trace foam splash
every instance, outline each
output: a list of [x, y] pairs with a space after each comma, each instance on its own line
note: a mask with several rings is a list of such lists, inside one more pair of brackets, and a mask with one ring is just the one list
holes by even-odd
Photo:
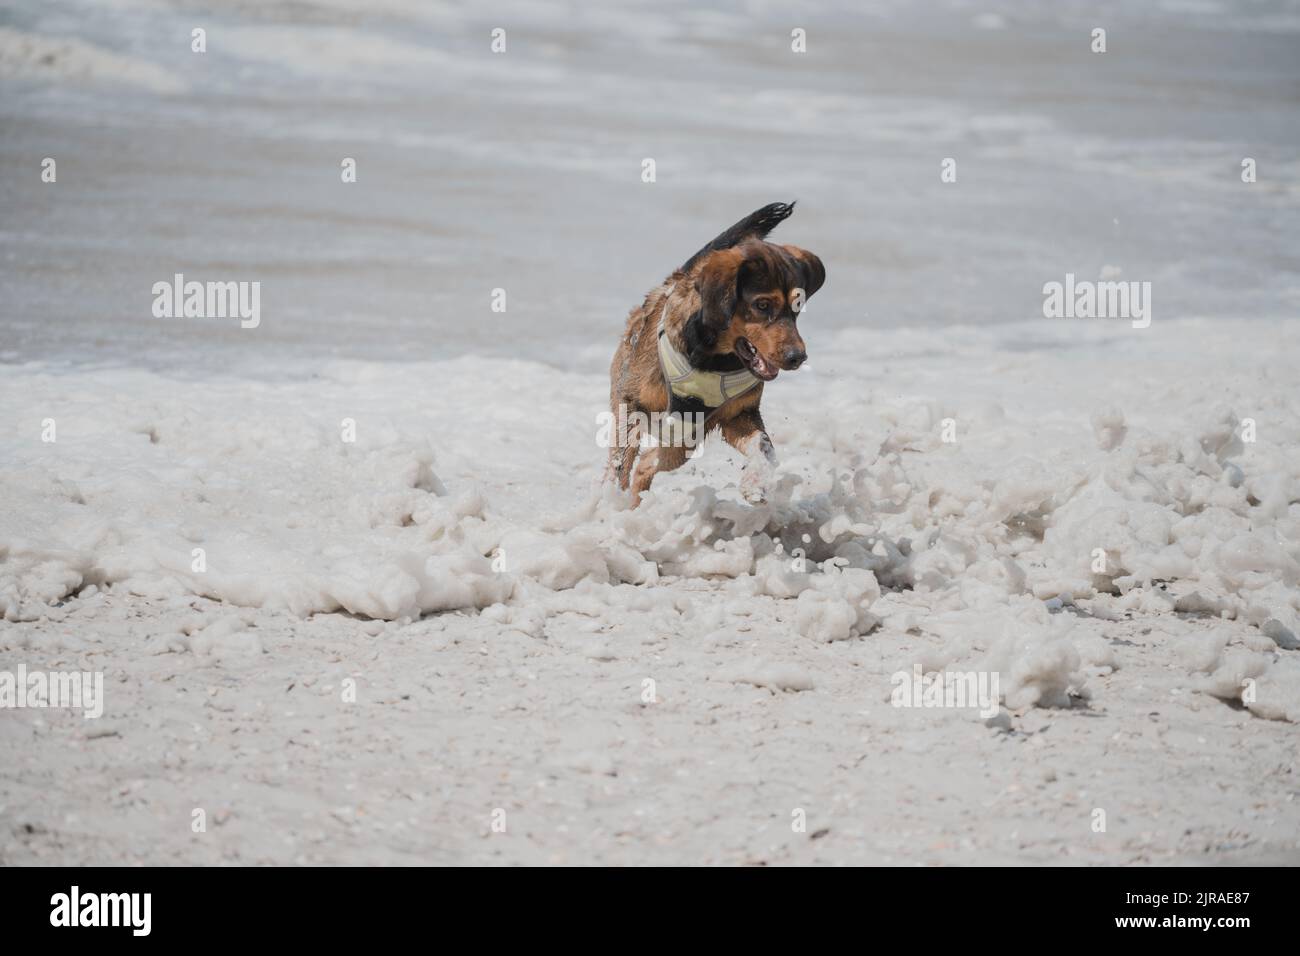
[[[0, 457], [0, 610], [8, 621], [37, 618], [84, 589], [112, 585], [159, 597], [196, 594], [243, 607], [400, 620], [443, 611], [490, 609], [484, 621], [535, 635], [579, 598], [611, 610], [640, 608], [647, 593], [716, 606], [753, 595], [791, 604], [779, 617], [793, 638], [821, 643], [861, 638], [880, 626], [934, 635], [926, 666], [960, 663], [999, 669], [1008, 707], [1061, 705], [1087, 697], [1089, 678], [1108, 666], [1105, 652], [1065, 626], [1064, 607], [1107, 621], [1131, 615], [1196, 615], [1239, 620], [1257, 629], [1263, 670], [1229, 655], [1200, 673], [1206, 694], [1231, 694], [1258, 714], [1295, 716], [1284, 692], [1270, 692], [1268, 705], [1243, 700], [1242, 680], [1266, 686], [1300, 641], [1300, 445], [1294, 388], [1271, 401], [1268, 442], [1245, 442], [1247, 425], [1233, 409], [1171, 384], [1165, 410], [1135, 422], [1136, 397], [1114, 390], [1092, 408], [1071, 406], [1016, 421], [978, 388], [956, 401], [888, 398], [861, 386], [794, 379], [787, 394], [799, 407], [798, 426], [773, 428], [785, 465], [760, 505], [741, 499], [737, 455], [713, 438], [685, 468], [659, 478], [638, 509], [607, 487], [570, 511], [572, 462], [592, 458], [588, 439], [567, 426], [599, 402], [600, 378], [571, 376], [565, 390], [550, 387], [551, 370], [513, 362], [513, 379], [570, 402], [525, 434], [511, 434], [519, 412], [509, 400], [483, 406], [484, 421], [465, 422], [454, 397], [483, 379], [482, 361], [436, 365], [436, 391], [426, 366], [338, 366], [313, 379], [259, 387], [253, 415], [246, 381], [210, 381], [178, 405], [176, 382], [158, 374], [107, 370], [85, 373], [71, 392], [64, 376], [34, 367], [15, 369], [0, 389], [20, 422], [60, 421], [58, 442], [41, 443], [34, 428]], [[341, 441], [336, 423], [345, 412], [360, 422], [356, 442]], [[963, 441], [944, 441], [944, 423], [961, 410]], [[481, 443], [483, 433], [513, 436], [496, 447]], [[1234, 394], [1247, 394], [1248, 375], [1241, 373]]]

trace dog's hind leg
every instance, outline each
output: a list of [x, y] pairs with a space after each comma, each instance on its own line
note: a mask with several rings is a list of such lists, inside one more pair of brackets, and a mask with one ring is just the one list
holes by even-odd
[[637, 419], [629, 421], [626, 430], [616, 431], [610, 450], [607, 476], [616, 479], [621, 489], [626, 490], [629, 486], [631, 475], [638, 456], [641, 434], [640, 426]]
[[607, 464], [602, 477], [602, 482], [607, 483], [618, 479], [620, 467], [622, 463], [623, 450], [618, 443], [616, 435], [611, 440], [607, 457]]
[[635, 504], [639, 504], [643, 493], [649, 488], [656, 474], [661, 472], [674, 470], [679, 467], [687, 460], [689, 449], [679, 445], [660, 445], [645, 452], [638, 461], [632, 485]]

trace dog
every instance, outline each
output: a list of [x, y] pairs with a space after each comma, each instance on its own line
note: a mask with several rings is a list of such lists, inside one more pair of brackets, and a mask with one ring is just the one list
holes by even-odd
[[[610, 409], [615, 421], [630, 422], [611, 442], [605, 480], [616, 480], [622, 489], [631, 488], [635, 507], [657, 474], [683, 465], [691, 448], [715, 429], [747, 459], [740, 489], [748, 501], [762, 501], [764, 480], [776, 463], [775, 453], [759, 409], [764, 387], [783, 370], [799, 369], [808, 356], [796, 322], [807, 300], [825, 284], [825, 269], [819, 257], [801, 248], [767, 242], [765, 237], [793, 212], [794, 203], [771, 203], [740, 220], [698, 251], [632, 310], [611, 366]], [[641, 448], [649, 420], [668, 424], [649, 436], [650, 447]]]

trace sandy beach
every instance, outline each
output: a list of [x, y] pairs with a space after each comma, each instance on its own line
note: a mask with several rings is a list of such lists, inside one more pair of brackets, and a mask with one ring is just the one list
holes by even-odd
[[[53, 446], [32, 435], [6, 469], [3, 664], [105, 673], [104, 716], [88, 720], [75, 710], [15, 710], [4, 719], [6, 862], [183, 863], [1186, 863], [1295, 861], [1298, 688], [1296, 563], [1297, 393], [1287, 356], [1258, 354], [1269, 326], [1165, 322], [1110, 361], [1118, 328], [1068, 325], [1027, 353], [1023, 328], [869, 337], [894, 357], [864, 370], [853, 358], [868, 336], [844, 332], [817, 367], [783, 382], [771, 421], [789, 489], [758, 507], [738, 497], [739, 456], [714, 439], [682, 470], [660, 479], [639, 510], [592, 487], [600, 468], [589, 452], [605, 382], [519, 361], [510, 368], [511, 388], [565, 396], [536, 431], [512, 433], [510, 396], [466, 421], [457, 396], [483, 373], [479, 360], [399, 366], [340, 362], [298, 382], [259, 386], [259, 417], [244, 412], [247, 381], [217, 376], [197, 384], [150, 372], [83, 372], [71, 397], [62, 375], [23, 365], [5, 376], [4, 406], [69, 424]], [[977, 709], [894, 706], [895, 674], [922, 670], [999, 672], [1003, 698], [986, 720]], [[1232, 443], [1242, 410], [1257, 416], [1257, 443]], [[1107, 580], [1090, 572], [1097, 546], [1114, 562]], [[357, 421], [357, 443], [341, 442], [337, 418]], [[1050, 391], [1057, 401], [1048, 415], [1026, 399]], [[206, 811], [207, 832], [190, 832], [195, 809]], [[957, 441], [941, 440], [946, 417], [957, 421]]]
[[[0, 864], [1294, 865], [1300, 861], [1300, 398], [1296, 5], [975, 5], [810, 7], [799, 24], [780, 11], [662, 6], [465, 8], [386, 1], [363, 15], [345, 3], [174, 5], [122, 1], [5, 8], [1, 20], [0, 420]], [[796, 199], [799, 209], [774, 238], [817, 250], [828, 282], [800, 319], [810, 363], [768, 385], [762, 408], [781, 463], [757, 504], [740, 496], [741, 457], [714, 437], [680, 470], [659, 477], [639, 508], [601, 482], [609, 362], [629, 308], [717, 230], [765, 202]], [[260, 284], [258, 322], [158, 309], [154, 287], [175, 277]], [[1045, 286], [1068, 281], [1148, 284], [1145, 317], [1050, 317]], [[101, 676], [96, 709], [18, 698], [19, 674]], [[976, 700], [927, 695], [932, 674], [968, 681]], [[1098, 16], [1108, 24], [1110, 53], [1091, 55], [1087, 37]], [[791, 28], [809, 35], [807, 59], [790, 59]], [[488, 47], [500, 22], [511, 40], [503, 57]], [[193, 27], [206, 27], [208, 53], [190, 50]]]

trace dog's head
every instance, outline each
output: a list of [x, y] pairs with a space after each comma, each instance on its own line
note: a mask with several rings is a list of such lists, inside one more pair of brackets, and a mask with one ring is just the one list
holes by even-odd
[[806, 347], [797, 327], [798, 316], [809, 298], [825, 283], [825, 269], [818, 257], [798, 247], [751, 239], [734, 247], [709, 253], [692, 271], [695, 289], [700, 297], [700, 310], [691, 316], [683, 333], [692, 363], [701, 365], [712, 359], [733, 354], [763, 381], [772, 381], [781, 369], [794, 370], [807, 359]]

